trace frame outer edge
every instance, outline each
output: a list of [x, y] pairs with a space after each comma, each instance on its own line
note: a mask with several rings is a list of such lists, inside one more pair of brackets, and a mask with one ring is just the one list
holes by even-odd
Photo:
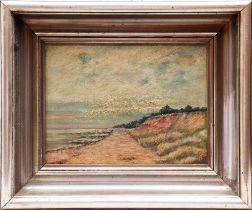
[[[4, 206], [10, 200], [13, 195], [14, 171], [14, 137], [13, 126], [14, 122], [13, 113], [14, 107], [13, 98], [14, 94], [13, 71], [13, 25], [13, 21], [11, 11], [2, 3], [0, 3], [1, 13], [1, 29], [0, 46], [1, 44], [0, 55], [1, 62], [0, 69], [0, 93], [1, 97], [0, 102], [1, 138], [1, 185], [2, 183], [1, 192], [1, 206]], [[251, 104], [250, 100], [251, 82], [250, 74], [251, 64], [251, 6], [250, 4], [241, 11], [240, 22], [240, 66], [241, 74], [240, 105], [241, 103], [240, 112], [240, 119], [241, 123], [240, 132], [240, 156], [241, 154], [240, 163], [240, 174], [241, 188], [240, 195], [243, 201], [251, 207], [251, 159], [250, 148], [251, 144], [250, 140], [251, 134]]]
[[250, 3], [250, 0], [226, 0], [222, 1], [214, 0], [199, 1], [185, 0], [177, 0], [167, 1], [161, 0], [157, 1], [151, 0], [153, 1], [134, 1], [130, 0], [122, 1], [115, 1], [109, 0], [98, 2], [94, 0], [85, 1], [67, 0], [63, 1], [51, 0], [35, 0], [31, 1], [25, 0], [2, 0], [3, 3], [10, 8], [10, 10], [16, 13], [31, 12], [91, 12], [127, 12], [131, 11], [138, 12], [180, 12], [223, 12], [240, 12], [246, 5]]
[[1, 75], [0, 79], [1, 89], [1, 111], [0, 115], [1, 123], [1, 208], [13, 197], [14, 193], [14, 178], [15, 180], [14, 171], [14, 153], [14, 126], [14, 99], [13, 68], [13, 35], [14, 24], [11, 12], [2, 2], [1, 5], [1, 67]]
[[[0, 82], [1, 80], [0, 87], [0, 150], [1, 148], [0, 155], [0, 168], [2, 169], [2, 128], [3, 124], [2, 115], [2, 103], [3, 99], [2, 88], [2, 55], [2, 8], [3, 6], [1, 2], [0, 5]], [[0, 196], [0, 209], [2, 206], [2, 188], [0, 188], [1, 189]], [[0, 172], [0, 186], [2, 186], [2, 171], [1, 169]]]
[[240, 137], [240, 195], [243, 201], [251, 208], [252, 203], [251, 198], [252, 194], [251, 189], [252, 185], [251, 180], [251, 2], [240, 14], [240, 76]]

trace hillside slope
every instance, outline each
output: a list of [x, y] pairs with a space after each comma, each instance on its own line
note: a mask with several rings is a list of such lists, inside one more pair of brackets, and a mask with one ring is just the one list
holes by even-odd
[[186, 164], [199, 163], [207, 163], [207, 148], [208, 144], [207, 133], [207, 113], [200, 111], [201, 112], [181, 113], [175, 113], [163, 115], [155, 116], [150, 118], [146, 120], [141, 124], [134, 128], [127, 129], [128, 133], [142, 146], [150, 149], [156, 151], [160, 158], [160, 163]]

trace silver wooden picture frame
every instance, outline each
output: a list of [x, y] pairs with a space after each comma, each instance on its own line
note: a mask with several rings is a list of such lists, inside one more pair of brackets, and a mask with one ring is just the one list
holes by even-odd
[[[251, 0], [203, 1], [91, 1], [56, 1], [47, 0], [43, 1], [1, 0], [1, 48], [0, 85], [1, 101], [0, 105], [1, 133], [1, 209], [36, 209], [117, 208], [173, 208], [228, 209], [252, 209], [251, 158]], [[114, 165], [109, 166], [85, 165], [55, 165], [44, 164], [43, 158], [44, 150], [44, 107], [45, 103], [44, 88], [44, 45], [49, 44], [68, 44], [71, 43], [183, 43], [199, 44], [203, 43], [208, 45], [208, 83], [209, 153], [209, 165], [128, 166]]]

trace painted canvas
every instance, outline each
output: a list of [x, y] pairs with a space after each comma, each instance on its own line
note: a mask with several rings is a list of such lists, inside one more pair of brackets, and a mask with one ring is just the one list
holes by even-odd
[[206, 164], [208, 160], [207, 79], [207, 45], [174, 45], [170, 44], [160, 45], [149, 44], [143, 45], [135, 44], [93, 45], [46, 45], [45, 71], [46, 115], [46, 141], [45, 163], [52, 164]]

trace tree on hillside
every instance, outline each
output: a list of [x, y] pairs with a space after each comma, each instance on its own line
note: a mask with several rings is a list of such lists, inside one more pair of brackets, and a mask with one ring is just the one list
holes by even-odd
[[185, 113], [186, 112], [192, 112], [193, 110], [192, 106], [188, 105], [184, 108]]
[[205, 107], [193, 107], [190, 105], [185, 106], [184, 108], [178, 109], [171, 108], [169, 105], [167, 105], [163, 107], [157, 112], [150, 113], [149, 115], [145, 116], [138, 120], [133, 121], [125, 124], [115, 125], [114, 128], [134, 128], [143, 123], [148, 119], [151, 117], [157, 116], [160, 115], [164, 115], [168, 114], [177, 113], [201, 112], [206, 112], [207, 110], [207, 108]]
[[167, 106], [162, 107], [159, 112], [161, 113], [159, 114], [168, 114], [173, 112], [174, 111], [173, 108], [172, 109], [169, 105], [165, 105]]

